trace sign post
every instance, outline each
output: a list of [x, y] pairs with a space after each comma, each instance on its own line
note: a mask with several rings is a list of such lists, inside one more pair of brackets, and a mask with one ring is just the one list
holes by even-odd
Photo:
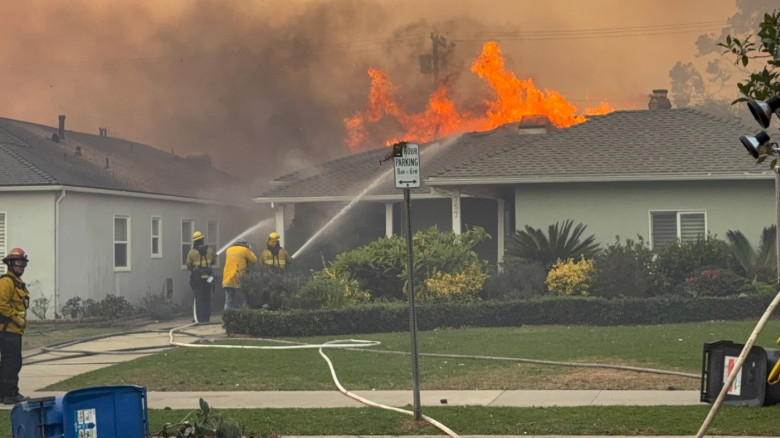
[[421, 176], [420, 171], [419, 148], [417, 144], [401, 142], [394, 145], [393, 150], [395, 186], [404, 190], [404, 214], [406, 218], [407, 262], [407, 282], [409, 294], [409, 316], [411, 339], [411, 352], [413, 372], [413, 392], [414, 414], [415, 421], [421, 421], [422, 417], [420, 397], [419, 372], [417, 342], [417, 322], [415, 310], [414, 273], [411, 215], [410, 188], [419, 188]]

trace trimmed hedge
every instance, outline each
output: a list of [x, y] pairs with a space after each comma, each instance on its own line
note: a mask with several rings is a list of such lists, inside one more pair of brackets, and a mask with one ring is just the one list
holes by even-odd
[[[421, 304], [415, 306], [418, 329], [422, 331], [446, 327], [493, 327], [531, 325], [593, 325], [597, 326], [662, 324], [714, 320], [740, 320], [761, 317], [774, 297], [767, 294], [758, 295], [692, 298], [672, 295], [650, 298], [607, 299], [598, 297], [548, 297], [510, 301], [485, 301], [474, 303]], [[338, 309], [314, 311], [274, 311], [247, 309], [228, 309], [223, 312], [223, 324], [228, 334], [242, 334], [266, 337], [336, 335], [409, 331], [409, 308], [403, 303], [382, 303]]]

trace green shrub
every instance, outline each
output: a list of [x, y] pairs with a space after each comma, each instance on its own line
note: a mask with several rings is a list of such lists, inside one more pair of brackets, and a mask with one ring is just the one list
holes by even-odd
[[295, 297], [299, 290], [307, 280], [304, 276], [291, 274], [279, 274], [260, 265], [251, 265], [247, 269], [245, 274], [241, 281], [242, 286], [241, 290], [245, 293], [247, 306], [251, 308], [261, 308], [265, 306], [274, 309], [287, 308], [291, 308], [291, 304], [295, 302]]
[[[404, 284], [407, 278], [407, 243], [404, 237], [397, 236], [381, 238], [369, 244], [352, 251], [338, 255], [329, 268], [333, 274], [339, 277], [357, 280], [362, 288], [369, 291], [374, 299], [405, 299]], [[482, 227], [475, 226], [458, 235], [451, 231], [440, 231], [434, 227], [416, 232], [412, 238], [413, 245], [415, 290], [422, 290], [425, 281], [437, 272], [448, 274], [462, 272], [469, 266], [476, 264], [483, 265], [473, 247], [490, 237]]]
[[[716, 320], [742, 320], [760, 317], [774, 297], [770, 294], [753, 294], [753, 295], [718, 297], [697, 297], [670, 295], [639, 299], [635, 298], [608, 299], [599, 297], [563, 296], [547, 296], [524, 300], [498, 301], [482, 301], [470, 303], [431, 303], [414, 306], [419, 330], [453, 327], [502, 327], [551, 324], [604, 326], [661, 324]], [[362, 305], [339, 309], [327, 309], [316, 311], [270, 311], [251, 309], [228, 309], [223, 312], [223, 323], [228, 334], [246, 334], [254, 336], [298, 336], [345, 335], [409, 331], [409, 308], [401, 302], [387, 302]]]
[[526, 225], [524, 230], [518, 230], [507, 237], [507, 255], [525, 260], [529, 262], [541, 262], [547, 270], [559, 259], [565, 260], [571, 258], [578, 258], [583, 256], [589, 259], [593, 258], [600, 251], [599, 244], [595, 242], [595, 235], [591, 235], [583, 239], [582, 236], [586, 228], [584, 224], [577, 224], [572, 231], [573, 220], [567, 219], [562, 224], [556, 223], [548, 226], [547, 236], [542, 230]]
[[433, 274], [428, 278], [424, 280], [423, 285], [418, 296], [421, 302], [472, 302], [480, 299], [479, 294], [483, 287], [488, 276], [483, 265], [477, 263], [473, 263], [460, 272], [446, 273], [434, 269]]
[[356, 280], [336, 276], [328, 268], [315, 272], [310, 281], [302, 286], [290, 301], [288, 307], [297, 309], [312, 310], [324, 308], [338, 308], [350, 306], [370, 301], [370, 294], [362, 288]]
[[572, 258], [565, 260], [558, 260], [551, 268], [547, 275], [546, 284], [550, 292], [559, 295], [575, 295], [588, 296], [592, 287], [596, 280], [596, 273], [592, 259], [587, 259], [583, 256], [579, 262], [574, 262]]
[[[123, 297], [109, 294], [102, 300], [96, 304], [94, 310], [89, 310], [90, 316], [95, 316], [104, 317], [110, 319], [117, 319], [137, 315], [142, 310], [131, 304]], [[88, 305], [87, 309], [91, 309]]]
[[164, 291], [158, 294], [152, 293], [151, 288], [149, 288], [145, 296], [140, 299], [140, 308], [154, 320], [170, 320], [182, 312], [181, 307], [172, 301], [168, 299]]
[[776, 224], [763, 228], [758, 245], [755, 249], [741, 231], [735, 230], [728, 230], [726, 236], [730, 244], [732, 260], [732, 263], [735, 268], [735, 272], [740, 275], [752, 280], [754, 279], [764, 283], [777, 282], [777, 229]]
[[489, 300], [508, 300], [533, 297], [543, 295], [546, 291], [545, 281], [546, 277], [546, 271], [542, 262], [528, 262], [519, 258], [506, 256], [501, 265], [501, 270], [492, 274], [486, 282], [482, 294], [483, 298]]
[[739, 276], [733, 271], [729, 269], [706, 269], [701, 271], [696, 275], [689, 277], [685, 283], [685, 291], [695, 297], [708, 296], [724, 296], [737, 294], [741, 292], [746, 282], [745, 279]]
[[597, 273], [597, 278], [592, 295], [609, 298], [624, 297], [647, 297], [662, 294], [663, 279], [658, 270], [654, 255], [640, 235], [637, 241], [626, 239], [625, 244], [621, 244], [620, 238], [616, 236], [616, 242], [606, 247], [595, 259], [594, 263]]
[[665, 247], [658, 252], [657, 265], [660, 273], [664, 276], [666, 291], [672, 293], [683, 293], [686, 280], [705, 269], [731, 269], [731, 251], [727, 243], [714, 237], [702, 238], [693, 241]]
[[137, 315], [143, 310], [132, 305], [123, 297], [119, 297], [109, 294], [104, 299], [99, 302], [89, 299], [83, 301], [78, 296], [68, 299], [62, 309], [62, 313], [65, 317], [69, 317], [75, 319], [81, 319], [91, 317], [100, 317], [110, 319], [117, 319]]
[[339, 254], [329, 268], [335, 275], [341, 278], [349, 278], [357, 280], [364, 289], [369, 290], [373, 298], [381, 298], [404, 299], [403, 288], [404, 280], [401, 273], [405, 272], [406, 260], [406, 244], [405, 239], [399, 236], [382, 237], [382, 238], [352, 251]]

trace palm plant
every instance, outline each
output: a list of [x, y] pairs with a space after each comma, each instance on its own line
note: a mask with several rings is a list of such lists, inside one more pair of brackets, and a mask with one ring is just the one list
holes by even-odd
[[758, 247], [754, 249], [748, 240], [741, 231], [728, 230], [726, 236], [730, 243], [732, 260], [735, 265], [740, 267], [737, 272], [745, 277], [767, 283], [774, 283], [777, 278], [777, 229], [776, 225], [772, 225], [763, 229]]
[[557, 222], [549, 226], [547, 236], [542, 230], [526, 225], [524, 230], [518, 230], [507, 238], [507, 256], [514, 257], [531, 262], [541, 262], [547, 271], [559, 259], [578, 258], [583, 256], [587, 258], [592, 258], [601, 251], [599, 244], [595, 242], [595, 236], [591, 235], [586, 238], [582, 239], [586, 226], [578, 223], [572, 230], [573, 220], [567, 219], [561, 224]]

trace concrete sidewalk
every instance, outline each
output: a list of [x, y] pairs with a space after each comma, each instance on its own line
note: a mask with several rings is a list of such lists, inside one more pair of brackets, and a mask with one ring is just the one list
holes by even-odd
[[[153, 353], [170, 346], [169, 329], [189, 325], [189, 319], [148, 325], [135, 333], [88, 341], [64, 348], [56, 352], [25, 352], [25, 364], [20, 375], [20, 391], [31, 397], [59, 396], [65, 393], [42, 391], [44, 387], [73, 376]], [[700, 405], [699, 391], [626, 391], [586, 390], [582, 391], [484, 390], [468, 391], [442, 390], [421, 392], [421, 404], [425, 406], [455, 405], [538, 407], [564, 406], [655, 405]], [[148, 392], [149, 408], [196, 409], [201, 397], [217, 408], [276, 408], [359, 407], [365, 405], [340, 393], [334, 386], [334, 391], [290, 391]], [[399, 407], [413, 405], [413, 391], [354, 391], [357, 395], [377, 403]], [[217, 317], [215, 323], [184, 328], [182, 333], [176, 334], [175, 342], [193, 343], [204, 337], [215, 339], [227, 337]], [[0, 409], [10, 409], [11, 406], [0, 405]], [[125, 350], [126, 354], [116, 354], [121, 350]]]

